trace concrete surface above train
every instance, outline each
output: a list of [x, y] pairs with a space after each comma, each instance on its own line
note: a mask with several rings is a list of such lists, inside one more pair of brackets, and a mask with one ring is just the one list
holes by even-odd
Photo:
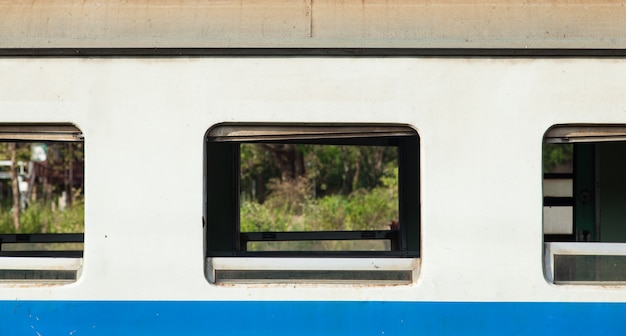
[[190, 0], [186, 1], [162, 0], [158, 1], [142, 0], [131, 1], [113, 0], [49, 0], [45, 1], [0, 1], [0, 48], [272, 48], [527, 48], [626, 49], [626, 1], [608, 0], [534, 0], [529, 1], [485, 0], [264, 0], [220, 1]]

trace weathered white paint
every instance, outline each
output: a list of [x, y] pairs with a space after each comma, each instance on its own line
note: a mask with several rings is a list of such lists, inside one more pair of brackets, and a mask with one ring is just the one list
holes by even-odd
[[[150, 58], [64, 59], [0, 58], [0, 122], [74, 122], [85, 134], [86, 229], [83, 274], [77, 282], [63, 286], [30, 286], [22, 289], [0, 284], [0, 299], [135, 300], [307, 300], [494, 301], [626, 301], [624, 288], [557, 286], [548, 283], [543, 275], [541, 142], [546, 131], [551, 125], [569, 123], [624, 123], [626, 112], [624, 89], [626, 60], [616, 59], [307, 58]], [[206, 130], [219, 122], [256, 122], [395, 123], [412, 125], [421, 137], [422, 252], [420, 276], [412, 285], [388, 286], [305, 284], [275, 286], [271, 290], [259, 285], [212, 286], [205, 278], [202, 229], [203, 141]], [[185, 180], [178, 178], [184, 170]]]

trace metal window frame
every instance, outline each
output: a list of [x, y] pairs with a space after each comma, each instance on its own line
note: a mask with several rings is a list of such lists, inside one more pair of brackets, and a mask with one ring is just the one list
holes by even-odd
[[[228, 222], [228, 217], [236, 217], [231, 231], [233, 242], [232, 246], [220, 252], [213, 249], [210, 240], [218, 238], [210, 237], [216, 231], [216, 224], [210, 223], [211, 219], [205, 220], [206, 253], [207, 257], [293, 257], [297, 256], [316, 257], [419, 257], [419, 227], [419, 209], [415, 210], [418, 215], [413, 214], [410, 218], [417, 218], [416, 223], [400, 226], [400, 230], [381, 233], [375, 232], [352, 232], [348, 233], [340, 231], [308, 232], [276, 232], [242, 233], [239, 229], [239, 212], [238, 196], [228, 191], [230, 215], [223, 215], [221, 225], [229, 225], [223, 223], [224, 219]], [[302, 143], [313, 144], [386, 145], [399, 139], [415, 139], [419, 151], [419, 134], [408, 125], [390, 124], [327, 124], [305, 123], [223, 123], [210, 128], [206, 134], [206, 143], [208, 147], [217, 144], [232, 146], [231, 154], [227, 151], [225, 156], [230, 156], [228, 163], [231, 168], [227, 169], [233, 180], [233, 171], [237, 170], [236, 175], [237, 181], [231, 181], [230, 186], [236, 185], [239, 175], [238, 146], [242, 143], [269, 142]], [[302, 251], [248, 252], [244, 246], [249, 241], [339, 240], [357, 240], [359, 239], [386, 239], [391, 241], [396, 251]], [[403, 186], [399, 185], [399, 205], [401, 214], [404, 207], [411, 206], [419, 208], [419, 200], [407, 201], [403, 195]], [[211, 188], [211, 172], [207, 171], [211, 158], [205, 157], [205, 198]], [[212, 208], [211, 202], [225, 202], [223, 197], [215, 197], [208, 201], [205, 199], [205, 219]], [[407, 247], [407, 236], [409, 231], [417, 236], [417, 244], [413, 244], [413, 249]], [[413, 190], [410, 194], [419, 199], [419, 170], [412, 177], [417, 180], [417, 190]], [[419, 157], [405, 165], [410, 168], [419, 169]], [[222, 236], [229, 230], [222, 227]], [[402, 171], [402, 161], [399, 157], [399, 166]], [[232, 204], [237, 197], [236, 206]], [[419, 152], [415, 152], [414, 156], [419, 156]], [[392, 145], [400, 147], [397, 143]]]

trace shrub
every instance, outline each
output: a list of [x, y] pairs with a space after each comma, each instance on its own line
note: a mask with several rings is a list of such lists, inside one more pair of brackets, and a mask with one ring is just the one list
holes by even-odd
[[54, 209], [50, 203], [33, 202], [25, 211], [21, 212], [20, 219], [20, 230], [16, 232], [14, 227], [11, 207], [3, 207], [0, 211], [0, 232], [4, 233], [71, 233], [84, 232], [84, 203], [82, 199], [76, 199], [72, 207], [69, 207], [63, 210]]

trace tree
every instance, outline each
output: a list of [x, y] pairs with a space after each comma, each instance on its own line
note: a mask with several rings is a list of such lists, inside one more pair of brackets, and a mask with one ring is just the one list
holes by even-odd
[[305, 170], [302, 152], [293, 144], [262, 144], [261, 146], [269, 152], [273, 160], [275, 166], [279, 169], [281, 177], [281, 181], [286, 182], [305, 175]]
[[397, 167], [397, 151], [394, 147], [372, 146], [307, 145], [302, 147], [307, 168], [307, 175], [310, 179], [315, 180], [317, 191], [321, 196], [338, 193], [347, 195], [356, 190], [361, 189], [370, 190], [381, 185], [381, 179], [386, 169]]
[[[314, 194], [322, 196], [339, 193], [345, 195], [359, 189], [370, 190], [380, 185], [381, 178], [385, 171], [397, 166], [397, 151], [395, 147], [375, 146], [331, 145], [262, 144], [241, 144], [241, 187], [243, 192], [262, 203], [267, 195], [268, 185], [272, 179], [278, 179], [280, 183], [295, 183], [295, 181], [310, 183], [314, 189]], [[270, 183], [276, 188], [276, 181]]]
[[12, 188], [13, 202], [12, 210], [15, 232], [19, 232], [20, 228], [20, 196], [18, 180], [17, 171], [17, 154], [16, 143], [9, 143], [8, 147], [11, 163], [10, 175]]
[[279, 175], [278, 171], [274, 165], [268, 151], [264, 147], [257, 144], [241, 144], [240, 149], [240, 186], [244, 199], [247, 197], [260, 203], [264, 203], [266, 197], [268, 192], [266, 186], [268, 180]]
[[543, 168], [544, 172], [553, 172], [559, 169], [563, 170], [564, 169], [571, 171], [571, 167], [573, 163], [573, 144], [559, 144], [543, 143]]

